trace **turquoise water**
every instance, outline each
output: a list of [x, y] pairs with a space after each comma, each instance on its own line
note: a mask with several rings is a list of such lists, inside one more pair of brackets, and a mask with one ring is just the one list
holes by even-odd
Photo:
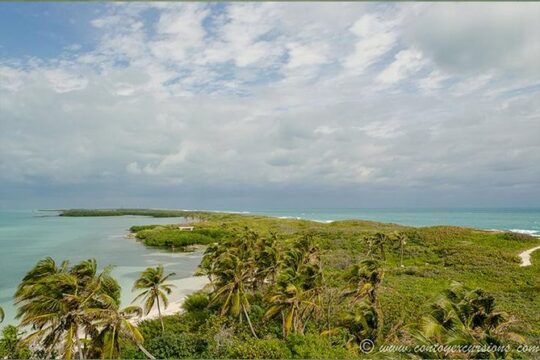
[[[125, 238], [131, 225], [165, 223], [179, 223], [184, 220], [180, 218], [167, 218], [161, 219], [129, 216], [121, 217], [88, 217], [76, 218], [51, 216], [55, 213], [32, 211], [18, 211], [12, 212], [0, 211], [0, 305], [7, 311], [5, 323], [13, 323], [14, 309], [12, 305], [12, 296], [16, 286], [27, 271], [41, 258], [51, 256], [59, 262], [66, 258], [75, 261], [90, 258], [96, 258], [100, 266], [111, 264], [116, 266], [113, 273], [123, 287], [122, 302], [126, 306], [132, 299], [131, 287], [135, 278], [145, 267], [163, 264], [168, 272], [177, 272], [175, 279], [190, 277], [200, 261], [201, 253], [183, 254], [173, 254], [154, 249], [147, 248], [133, 239]], [[500, 209], [492, 210], [478, 209], [474, 210], [468, 209], [443, 210], [437, 209], [412, 210], [399, 209], [290, 209], [286, 210], [254, 210], [250, 213], [282, 217], [302, 218], [320, 221], [329, 221], [345, 219], [362, 219], [418, 226], [427, 226], [444, 224], [489, 229], [511, 230], [538, 235], [540, 231], [540, 209]]]
[[287, 218], [301, 218], [326, 222], [330, 221], [350, 219], [361, 219], [415, 226], [450, 225], [487, 229], [510, 230], [532, 234], [540, 234], [540, 209], [289, 209], [285, 210], [254, 210], [250, 213]]
[[154, 218], [129, 216], [121, 217], [94, 217], [76, 218], [53, 216], [48, 212], [16, 211], [18, 212], [0, 212], [0, 304], [6, 312], [5, 324], [14, 323], [14, 309], [12, 303], [12, 297], [16, 287], [23, 276], [39, 259], [50, 256], [58, 262], [69, 258], [72, 262], [90, 258], [96, 258], [100, 267], [111, 264], [115, 266], [113, 274], [122, 286], [122, 302], [125, 306], [130, 303], [135, 295], [130, 291], [134, 280], [145, 267], [163, 264], [167, 272], [173, 272], [177, 274], [173, 279], [190, 277], [200, 261], [201, 253], [171, 253], [149, 248], [126, 236], [130, 226], [135, 225], [163, 223], [179, 223], [184, 221], [180, 218]]

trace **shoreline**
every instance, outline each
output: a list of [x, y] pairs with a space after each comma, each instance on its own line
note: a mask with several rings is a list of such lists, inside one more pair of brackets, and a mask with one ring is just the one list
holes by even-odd
[[[59, 211], [58, 216], [75, 217], [98, 217], [121, 216], [138, 216], [158, 218], [198, 218], [203, 221], [218, 215], [235, 215], [257, 217], [265, 217], [283, 220], [302, 221], [307, 221], [322, 224], [330, 224], [348, 221], [359, 221], [372, 223], [398, 225], [398, 226], [418, 228], [448, 226], [470, 229], [489, 232], [509, 232], [537, 237], [540, 237], [540, 229], [523, 229], [511, 226], [499, 228], [488, 225], [486, 226], [478, 224], [474, 225], [461, 223], [459, 224], [452, 220], [448, 222], [441, 221], [415, 222], [409, 222], [403, 219], [370, 219], [349, 214], [352, 217], [326, 218], [313, 217], [296, 214], [287, 214], [280, 211], [267, 213], [256, 211], [205, 210], [181, 209], [138, 208], [134, 209], [125, 209], [107, 208], [105, 209], [69, 209], [47, 210], [48, 211]], [[438, 213], [453, 210], [441, 208], [442, 209], [433, 209], [434, 213]], [[474, 209], [489, 211], [506, 210], [503, 208], [499, 208], [489, 209]], [[307, 209], [307, 212], [318, 209]], [[537, 208], [525, 209], [533, 211]]]

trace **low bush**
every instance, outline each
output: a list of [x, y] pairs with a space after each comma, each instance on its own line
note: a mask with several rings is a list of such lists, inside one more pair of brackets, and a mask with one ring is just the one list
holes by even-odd
[[184, 231], [170, 227], [156, 226], [153, 225], [149, 226], [132, 227], [136, 233], [136, 237], [144, 242], [144, 244], [149, 246], [170, 247], [176, 247], [180, 248], [192, 245], [205, 245], [217, 242], [230, 235], [229, 232], [222, 229], [202, 228], [195, 229], [192, 231]]
[[192, 312], [203, 311], [208, 307], [209, 303], [209, 299], [207, 294], [200, 292], [196, 292], [186, 297], [182, 305], [183, 309], [188, 312]]
[[168, 359], [191, 358], [200, 357], [201, 355], [206, 353], [207, 346], [207, 342], [196, 335], [188, 334], [175, 334], [165, 333], [167, 334], [152, 338], [145, 343], [147, 350], [158, 359]]
[[225, 350], [225, 357], [235, 359], [288, 359], [292, 358], [292, 354], [285, 341], [277, 339], [250, 339], [243, 341], [236, 341]]
[[343, 347], [337, 347], [332, 344], [328, 338], [323, 336], [314, 334], [300, 335], [295, 335], [293, 334], [287, 338], [288, 347], [289, 347], [294, 358], [305, 359], [344, 359], [357, 358], [356, 354], [349, 351]]

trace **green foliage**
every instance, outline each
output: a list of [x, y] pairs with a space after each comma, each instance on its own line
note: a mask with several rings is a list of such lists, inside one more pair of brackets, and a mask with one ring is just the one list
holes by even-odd
[[175, 273], [164, 274], [164, 269], [162, 265], [158, 265], [156, 268], [150, 267], [144, 270], [139, 276], [134, 283], [133, 290], [142, 290], [133, 301], [140, 299], [144, 301], [144, 311], [146, 315], [151, 311], [155, 304], [157, 308], [159, 318], [163, 333], [165, 330], [161, 310], [167, 308], [169, 300], [167, 296], [171, 294], [173, 285], [166, 282], [170, 277], [175, 275]]
[[[523, 338], [509, 331], [507, 327], [508, 323], [508, 317], [506, 313], [497, 311], [494, 297], [480, 289], [469, 289], [462, 284], [454, 282], [449, 289], [445, 290], [437, 302], [431, 305], [429, 314], [423, 317], [412, 334], [417, 341], [424, 345], [436, 343], [446, 345], [475, 345], [498, 346], [509, 342], [523, 342]], [[493, 355], [499, 358], [506, 358], [507, 352], [501, 351], [493, 354], [481, 352], [471, 352], [464, 355], [482, 358]], [[423, 356], [433, 357], [433, 355], [447, 357], [448, 353], [427, 353]]]
[[243, 341], [235, 341], [227, 347], [224, 353], [224, 357], [235, 359], [288, 359], [292, 358], [292, 354], [285, 341], [274, 339], [255, 339], [251, 338]]
[[69, 209], [69, 210], [60, 210], [60, 216], [73, 217], [88, 217], [111, 216], [123, 216], [127, 215], [142, 216], [148, 216], [158, 218], [178, 217], [193, 218], [193, 217], [202, 218], [205, 216], [205, 212], [177, 210], [144, 209]]
[[0, 359], [29, 359], [31, 355], [31, 351], [27, 345], [21, 343], [21, 334], [16, 326], [8, 325], [2, 331], [2, 338], [0, 338]]
[[357, 357], [356, 354], [347, 350], [343, 346], [334, 346], [327, 337], [313, 334], [301, 335], [297, 335], [293, 334], [287, 338], [287, 343], [294, 358], [305, 359], [348, 359]]
[[161, 225], [135, 225], [130, 227], [130, 232], [135, 233], [145, 230], [149, 230], [154, 229], [158, 227], [164, 227]]
[[[497, 300], [497, 313], [506, 312], [512, 321], [507, 323], [508, 331], [524, 337], [527, 344], [540, 345], [540, 289], [537, 280], [540, 276], [540, 252], [533, 253], [531, 267], [519, 267], [519, 252], [540, 245], [540, 239], [521, 234], [494, 232], [449, 226], [417, 228], [357, 220], [338, 221], [327, 224], [301, 220], [235, 214], [157, 210], [137, 210], [122, 209], [82, 212], [87, 216], [120, 215], [176, 216], [193, 218], [194, 232], [182, 231], [172, 225], [140, 226], [132, 229], [145, 244], [183, 249], [194, 244], [208, 244], [199, 273], [210, 277], [215, 291], [207, 297], [202, 293], [190, 296], [186, 301], [184, 314], [164, 317], [167, 336], [192, 335], [208, 343], [207, 349], [192, 356], [221, 357], [270, 357], [287, 348], [293, 358], [346, 358], [358, 355], [350, 350], [363, 338], [378, 338], [396, 343], [419, 341], [406, 336], [408, 328], [431, 311], [419, 305], [432, 302], [455, 280], [473, 288], [481, 287], [487, 292], [477, 296], [484, 299], [487, 293]], [[147, 342], [162, 336], [158, 319], [141, 322], [140, 329]], [[361, 270], [358, 265], [371, 258], [378, 260], [384, 271], [384, 282], [378, 280], [379, 272]], [[291, 308], [296, 308], [288, 336], [284, 337], [283, 326]], [[294, 251], [306, 237], [313, 242], [301, 251]], [[497, 339], [505, 343], [512, 340], [495, 334]], [[248, 318], [255, 330], [250, 332]], [[66, 217], [78, 212], [65, 212]], [[141, 354], [131, 346], [133, 354]], [[222, 296], [215, 294], [220, 288]]]
[[201, 311], [205, 310], [208, 306], [210, 301], [208, 295], [205, 293], [200, 292], [196, 292], [189, 295], [185, 298], [183, 303], [182, 308], [188, 312], [194, 312]]
[[203, 225], [198, 225], [198, 227], [192, 231], [184, 231], [174, 227], [150, 226], [132, 227], [132, 231], [136, 232], [136, 237], [144, 242], [145, 245], [150, 246], [183, 248], [192, 245], [208, 245], [222, 240], [230, 235], [230, 233], [222, 229], [216, 228], [202, 228]]
[[153, 354], [156, 358], [161, 359], [195, 358], [198, 357], [206, 353], [207, 346], [207, 342], [203, 339], [196, 335], [186, 334], [177, 334], [165, 333], [163, 335], [149, 339], [145, 344], [149, 352]]

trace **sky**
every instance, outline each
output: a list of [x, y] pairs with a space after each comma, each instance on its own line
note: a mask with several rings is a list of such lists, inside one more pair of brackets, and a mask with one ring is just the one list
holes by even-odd
[[281, 208], [488, 207], [540, 207], [540, 3], [306, 3], [143, 3], [46, 3], [0, 3], [0, 208], [143, 207], [240, 210]]

